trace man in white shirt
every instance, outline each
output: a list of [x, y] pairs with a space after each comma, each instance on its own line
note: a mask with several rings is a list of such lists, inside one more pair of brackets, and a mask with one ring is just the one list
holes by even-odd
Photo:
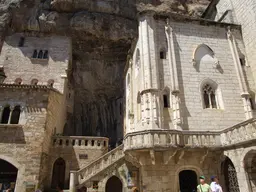
[[222, 188], [219, 184], [219, 180], [218, 180], [217, 176], [212, 176], [211, 179], [212, 183], [211, 181], [210, 187], [212, 192], [223, 192]]

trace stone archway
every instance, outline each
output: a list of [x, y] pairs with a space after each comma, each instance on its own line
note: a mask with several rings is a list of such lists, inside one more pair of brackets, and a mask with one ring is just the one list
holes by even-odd
[[184, 170], [179, 173], [179, 180], [180, 192], [196, 192], [197, 190], [197, 175], [195, 171], [189, 170]]
[[15, 166], [8, 162], [4, 160], [0, 159], [0, 191], [5, 190], [9, 188], [15, 190], [15, 187], [18, 174], [18, 170]]
[[229, 192], [240, 192], [239, 186], [238, 183], [237, 175], [236, 170], [231, 160], [227, 157], [226, 157], [224, 161], [222, 163], [222, 174], [224, 175], [226, 190]]
[[120, 192], [124, 191], [121, 189], [123, 188], [121, 180], [117, 177], [116, 176], [112, 176], [112, 177], [108, 179], [107, 184], [106, 182], [105, 192]]
[[60, 158], [58, 158], [55, 162], [53, 166], [52, 179], [51, 187], [55, 189], [56, 189], [57, 186], [59, 186], [63, 188], [64, 188], [65, 180], [65, 173], [66, 167], [64, 159]]
[[251, 192], [256, 192], [256, 151], [251, 151], [245, 156], [244, 161], [245, 165], [245, 169], [248, 175], [248, 179], [250, 184]]

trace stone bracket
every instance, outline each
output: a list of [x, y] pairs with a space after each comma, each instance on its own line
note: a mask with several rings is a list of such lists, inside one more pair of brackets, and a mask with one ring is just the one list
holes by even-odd
[[173, 157], [177, 154], [178, 150], [176, 148], [176, 150], [171, 152], [169, 151], [164, 152], [164, 157], [163, 155], [164, 159], [164, 164], [167, 165]]
[[175, 161], [176, 165], [180, 160], [182, 160], [185, 154], [185, 152], [183, 149], [180, 154], [177, 156], [176, 156]]
[[202, 157], [200, 161], [200, 164], [203, 164], [205, 160], [205, 158], [208, 156], [209, 150], [208, 148], [207, 151], [205, 153]]
[[150, 156], [152, 164], [155, 165], [156, 161], [155, 163], [155, 151], [154, 150], [150, 150]]
[[131, 163], [136, 167], [138, 168], [142, 166], [140, 165], [142, 165], [140, 160], [137, 156], [133, 155], [130, 153], [126, 153], [125, 155], [125, 159]]

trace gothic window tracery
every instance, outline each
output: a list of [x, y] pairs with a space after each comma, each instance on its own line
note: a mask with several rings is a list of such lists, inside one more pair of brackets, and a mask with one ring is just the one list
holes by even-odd
[[203, 87], [203, 93], [204, 103], [204, 107], [207, 108], [218, 108], [217, 106], [216, 95], [215, 91], [216, 91], [211, 85], [207, 84]]

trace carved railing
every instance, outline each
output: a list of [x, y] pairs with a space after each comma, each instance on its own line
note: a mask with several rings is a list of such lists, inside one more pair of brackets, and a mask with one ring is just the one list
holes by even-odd
[[218, 133], [214, 132], [198, 132], [200, 131], [195, 132], [189, 131], [167, 130], [146, 130], [148, 131], [143, 131], [134, 133], [130, 133], [126, 135], [124, 142], [124, 150], [130, 150], [150, 148], [159, 148], [182, 147], [188, 147], [192, 148], [199, 147], [221, 147], [220, 136]]
[[191, 131], [169, 130], [149, 130], [137, 132], [129, 133], [125, 135], [124, 142], [124, 151], [130, 150], [134, 150], [150, 148], [165, 148], [176, 147], [199, 148], [217, 148], [226, 147], [232, 145], [237, 145], [256, 140], [256, 119], [250, 119], [229, 128], [225, 129], [221, 131]]
[[77, 182], [76, 186], [81, 186], [90, 179], [100, 173], [107, 168], [124, 157], [123, 149], [123, 145], [121, 145], [119, 146], [113, 150], [107, 153], [101, 157], [85, 167], [77, 171], [73, 172], [73, 174], [75, 174], [77, 178], [76, 180]]
[[64, 148], [67, 147], [71, 147], [88, 148], [107, 149], [108, 147], [108, 138], [102, 137], [98, 137], [80, 136], [53, 136], [52, 139], [52, 143], [53, 147], [60, 147]]
[[248, 120], [243, 122], [224, 130], [220, 133], [221, 137], [221, 142], [223, 147], [225, 147], [233, 145], [242, 144], [246, 142], [250, 142], [254, 140], [256, 140], [256, 119], [250, 119]]

